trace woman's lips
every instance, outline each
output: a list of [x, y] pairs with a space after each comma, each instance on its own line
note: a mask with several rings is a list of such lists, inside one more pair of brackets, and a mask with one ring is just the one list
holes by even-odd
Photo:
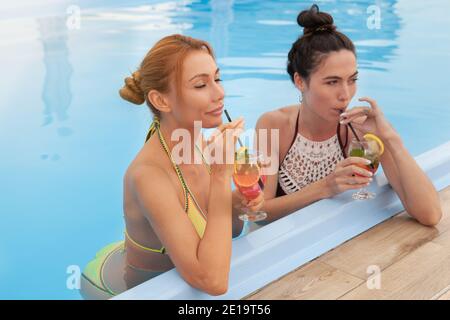
[[344, 112], [346, 108], [333, 108], [334, 111], [340, 114]]
[[222, 106], [219, 107], [213, 110], [206, 113], [206, 114], [216, 116], [220, 116], [222, 114], [224, 107]]

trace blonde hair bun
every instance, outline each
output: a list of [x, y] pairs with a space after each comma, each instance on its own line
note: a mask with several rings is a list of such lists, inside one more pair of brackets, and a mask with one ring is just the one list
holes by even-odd
[[139, 71], [135, 71], [131, 77], [126, 77], [124, 81], [125, 85], [119, 90], [119, 95], [124, 99], [132, 103], [139, 105], [143, 104], [145, 101], [145, 95], [143, 90], [141, 89], [140, 84], [141, 77]]

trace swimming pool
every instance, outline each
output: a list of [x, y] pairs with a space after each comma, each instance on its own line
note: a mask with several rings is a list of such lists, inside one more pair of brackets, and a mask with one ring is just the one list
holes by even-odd
[[[146, 107], [135, 107], [120, 99], [117, 92], [129, 70], [134, 70], [147, 50], [162, 36], [179, 32], [210, 41], [215, 50], [227, 94], [226, 105], [233, 116], [244, 115], [248, 127], [252, 127], [262, 112], [298, 101], [298, 96], [285, 71], [286, 54], [300, 31], [295, 21], [298, 11], [311, 4], [298, 1], [221, 1], [115, 1], [113, 5], [105, 1], [24, 1], [1, 5], [0, 22], [2, 72], [0, 98], [0, 138], [3, 154], [0, 163], [2, 182], [0, 186], [2, 221], [0, 225], [0, 299], [80, 299], [79, 293], [68, 282], [71, 270], [84, 267], [98, 249], [104, 245], [123, 238], [122, 197], [122, 176], [128, 164], [142, 145], [150, 120], [150, 114]], [[369, 95], [377, 100], [414, 155], [420, 154], [450, 140], [450, 115], [447, 111], [450, 93], [447, 74], [450, 69], [450, 36], [447, 31], [450, 26], [446, 13], [450, 5], [445, 1], [402, 1], [316, 1], [322, 9], [333, 14], [337, 26], [354, 40], [358, 50], [360, 78], [357, 96]], [[381, 9], [381, 29], [367, 28], [367, 7], [377, 3]], [[79, 28], [77, 24], [78, 9], [80, 15]]]

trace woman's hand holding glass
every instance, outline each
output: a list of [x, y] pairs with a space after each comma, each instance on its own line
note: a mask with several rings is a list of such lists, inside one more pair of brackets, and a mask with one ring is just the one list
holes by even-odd
[[359, 189], [368, 186], [372, 180], [373, 173], [363, 167], [370, 164], [369, 160], [359, 157], [352, 157], [352, 156], [343, 160], [337, 164], [335, 170], [325, 178], [326, 189], [328, 192], [327, 196], [334, 196], [348, 190], [355, 189]]
[[257, 221], [264, 220], [268, 214], [260, 210], [263, 206], [264, 200], [263, 188], [266, 178], [262, 173], [263, 159], [262, 155], [257, 153], [252, 154], [248, 153], [248, 149], [244, 147], [241, 147], [236, 154], [234, 166], [233, 180], [241, 197], [241, 210], [243, 213], [238, 217], [242, 220], [247, 221]]
[[255, 199], [249, 200], [243, 195], [239, 189], [234, 192], [234, 196], [235, 198], [233, 202], [234, 203], [234, 207], [239, 210], [253, 212], [257, 212], [261, 210], [263, 208], [264, 204], [264, 193], [262, 192], [259, 193]]

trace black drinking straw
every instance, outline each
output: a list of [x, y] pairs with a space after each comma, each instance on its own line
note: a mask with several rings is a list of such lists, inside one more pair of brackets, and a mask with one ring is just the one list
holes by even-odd
[[[358, 142], [362, 143], [362, 142], [359, 138], [356, 132], [350, 122], [347, 125], [349, 126], [356, 138]], [[364, 152], [364, 148], [362, 144], [361, 145], [361, 146]]]
[[[346, 125], [348, 125], [352, 131], [358, 142], [360, 142], [360, 145], [363, 151], [364, 154], [365, 152], [365, 150], [363, 144], [353, 127], [351, 123], [350, 122]], [[374, 167], [372, 163], [370, 163], [370, 167], [373, 169]]]
[[[261, 190], [265, 189], [264, 188], [264, 184], [261, 179], [260, 177], [258, 180], [258, 184]], [[224, 110], [225, 114], [229, 122], [232, 122], [232, 120], [229, 114], [225, 108]], [[240, 146], [243, 147], [243, 144], [239, 137], [238, 136], [238, 141]]]
[[[232, 122], [232, 120], [229, 114], [225, 108], [224, 110], [225, 114], [229, 122]], [[240, 146], [243, 147], [243, 144], [239, 137], [238, 136], [238, 141]]]
[[[361, 140], [360, 140], [358, 135], [356, 133], [350, 122], [347, 124], [349, 126], [355, 136], [357, 140], [357, 141], [361, 143]], [[343, 111], [343, 110], [341, 110], [340, 112], [342, 115]], [[363, 149], [364, 151], [364, 148]]]

